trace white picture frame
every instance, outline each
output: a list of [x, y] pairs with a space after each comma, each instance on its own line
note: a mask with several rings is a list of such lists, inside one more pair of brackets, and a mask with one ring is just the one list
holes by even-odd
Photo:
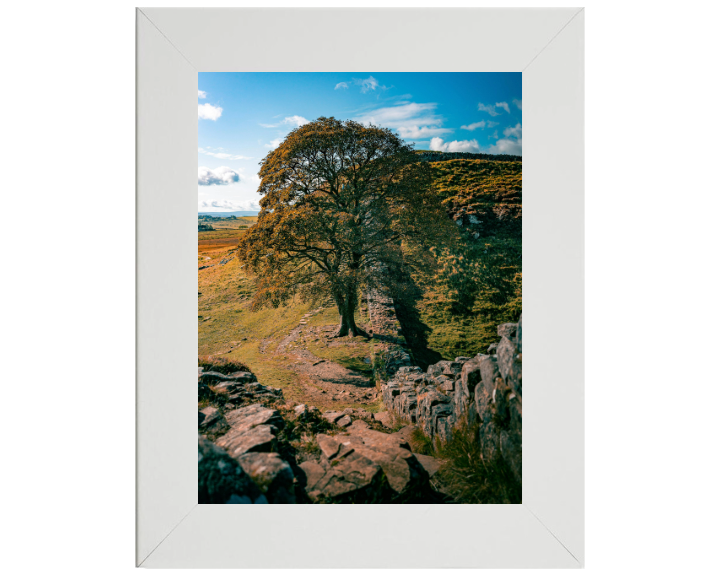
[[[536, 568], [583, 567], [584, 554], [584, 14], [582, 8], [534, 9], [182, 9], [142, 8], [137, 10], [137, 562], [138, 567], [296, 568]], [[196, 434], [197, 278], [196, 251], [197, 73], [214, 71], [332, 71], [355, 72], [410, 71], [520, 71], [523, 75], [523, 322], [524, 356], [523, 503], [518, 505], [368, 505], [226, 506], [197, 504]], [[430, 48], [418, 45], [417, 38], [433, 38]]]

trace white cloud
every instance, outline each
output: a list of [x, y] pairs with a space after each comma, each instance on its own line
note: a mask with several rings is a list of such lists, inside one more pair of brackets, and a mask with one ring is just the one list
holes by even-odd
[[451, 129], [423, 126], [424, 127], [412, 126], [409, 127], [405, 126], [398, 127], [398, 132], [401, 138], [410, 139], [418, 139], [441, 135], [452, 131]]
[[478, 128], [483, 129], [488, 128], [492, 128], [498, 125], [500, 123], [493, 121], [486, 121], [484, 120], [479, 122], [473, 123], [469, 125], [465, 125], [461, 126], [461, 129], [472, 131]]
[[253, 201], [235, 202], [227, 200], [204, 200], [198, 202], [198, 211], [259, 211], [260, 207], [258, 203]]
[[198, 99], [204, 99], [207, 97], [207, 93], [204, 91], [198, 90]]
[[522, 110], [522, 100], [520, 99], [515, 99], [512, 102], [518, 109]]
[[513, 127], [509, 127], [504, 130], [503, 133], [506, 137], [512, 137], [518, 139], [522, 139], [522, 125], [519, 123]]
[[273, 140], [268, 144], [265, 144], [264, 146], [271, 149], [275, 149], [276, 148], [282, 143], [283, 139], [284, 138], [280, 137]]
[[487, 126], [487, 122], [483, 120], [479, 122], [473, 123], [469, 125], [465, 125], [461, 126], [461, 129], [472, 131], [478, 128], [483, 129]]
[[492, 146], [490, 148], [489, 152], [495, 154], [499, 154], [522, 155], [522, 125], [519, 123], [514, 126], [506, 128], [503, 132], [504, 138], [500, 139]]
[[407, 139], [417, 139], [434, 137], [449, 133], [454, 130], [442, 127], [443, 117], [435, 113], [437, 103], [422, 103], [404, 102], [395, 105], [367, 111], [360, 114], [355, 120], [365, 125], [371, 124], [397, 130], [400, 137]]
[[434, 114], [437, 103], [408, 103], [404, 104], [381, 108], [365, 112], [355, 119], [364, 124], [375, 124], [390, 128], [397, 128], [406, 125], [410, 122], [414, 124], [438, 125], [442, 123], [442, 118]]
[[379, 86], [379, 82], [372, 76], [370, 76], [366, 79], [354, 79], [353, 81], [357, 84], [361, 86], [361, 93], [365, 93], [371, 90], [375, 90]]
[[221, 116], [223, 108], [214, 106], [208, 103], [202, 105], [198, 105], [198, 119], [206, 119], [215, 121]]
[[247, 160], [252, 158], [239, 155], [236, 155], [224, 152], [218, 152], [203, 148], [198, 148], [198, 152], [202, 154], [208, 155], [219, 159], [226, 160]]
[[498, 102], [493, 105], [480, 103], [478, 105], [478, 110], [486, 112], [492, 116], [497, 116], [501, 113], [497, 109], [499, 108], [504, 110], [509, 113], [509, 105], [505, 102]]
[[480, 153], [480, 148], [476, 139], [468, 140], [444, 142], [442, 138], [437, 137], [431, 139], [430, 146], [430, 150], [446, 152], [463, 152]]
[[284, 118], [282, 122], [284, 124], [295, 125], [293, 126], [299, 127], [309, 123], [310, 121], [303, 117], [296, 115]]
[[215, 169], [211, 169], [206, 167], [198, 167], [198, 186], [223, 185], [228, 185], [234, 183], [239, 182], [240, 176], [237, 172], [226, 166], [222, 166]]
[[278, 123], [274, 124], [267, 124], [261, 123], [260, 126], [267, 128], [277, 128], [283, 125], [294, 125], [295, 127], [299, 127], [310, 122], [310, 121], [303, 117], [296, 115], [286, 117]]
[[341, 89], [348, 89], [349, 87], [348, 83], [346, 82], [339, 82], [341, 83], [337, 83], [334, 89], [336, 90]]

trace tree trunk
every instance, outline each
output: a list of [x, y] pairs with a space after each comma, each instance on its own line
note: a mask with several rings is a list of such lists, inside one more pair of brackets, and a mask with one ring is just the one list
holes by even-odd
[[341, 323], [339, 328], [335, 335], [337, 337], [343, 337], [349, 335], [353, 337], [358, 336], [370, 337], [367, 333], [356, 325], [354, 315], [357, 308], [357, 289], [350, 289], [344, 298], [338, 294], [335, 299], [341, 319]]

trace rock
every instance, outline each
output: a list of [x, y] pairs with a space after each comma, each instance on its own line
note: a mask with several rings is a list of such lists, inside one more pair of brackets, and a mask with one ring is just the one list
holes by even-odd
[[338, 420], [344, 416], [344, 412], [332, 411], [327, 411], [322, 414], [322, 417], [332, 424], [335, 424]]
[[198, 504], [254, 503], [259, 500], [262, 495], [261, 491], [244, 471], [239, 464], [223, 450], [202, 436], [198, 436]]
[[497, 353], [498, 343], [493, 343], [488, 347], [487, 352], [488, 355], [493, 355]]
[[363, 429], [367, 429], [370, 427], [369, 426], [365, 421], [361, 420], [354, 420], [351, 425], [349, 425], [346, 429], [347, 431], [351, 433], [358, 430]]
[[432, 478], [439, 470], [442, 464], [442, 463], [439, 459], [429, 456], [415, 453], [414, 455], [419, 463], [427, 473], [428, 477]]
[[[348, 437], [339, 437], [342, 442], [346, 438], [356, 453], [358, 453], [381, 467], [391, 489], [398, 494], [404, 494], [412, 488], [417, 487], [428, 477], [410, 450], [408, 442], [398, 437], [369, 429], [359, 431]], [[341, 451], [337, 457], [342, 457]]]
[[210, 385], [217, 382], [236, 382], [241, 383], [255, 381], [255, 377], [252, 373], [246, 372], [237, 372], [230, 375], [226, 375], [218, 372], [210, 371], [208, 372], [204, 372], [199, 375], [199, 378], [202, 383]]
[[310, 412], [308, 408], [305, 404], [301, 404], [294, 407], [294, 411], [299, 420], [304, 420], [308, 417]]
[[504, 336], [499, 344], [497, 357], [498, 359], [498, 369], [502, 378], [506, 381], [515, 392], [520, 395], [522, 394], [522, 376], [521, 357], [518, 353], [517, 347], [509, 338]]
[[294, 476], [290, 465], [279, 457], [278, 453], [247, 453], [237, 458], [239, 464], [270, 502], [278, 504], [295, 504], [294, 481]]
[[337, 425], [344, 428], [349, 426], [352, 422], [352, 420], [349, 415], [345, 414], [335, 422], [336, 424]]
[[[427, 475], [410, 450], [408, 443], [402, 438], [367, 428], [354, 428], [352, 434], [344, 434], [333, 437], [321, 434], [316, 437], [322, 453], [321, 464], [326, 471], [325, 477], [312, 486], [308, 485], [308, 491], [318, 490], [326, 496], [331, 498], [366, 485], [375, 477], [377, 467], [381, 469], [390, 489], [397, 494], [401, 495], [421, 486], [427, 479]], [[362, 482], [358, 483], [352, 475], [359, 472]]]
[[[417, 422], [425, 435], [432, 438], [437, 434], [441, 427], [443, 431], [443, 439], [449, 439], [450, 422], [444, 421], [450, 418], [454, 421], [454, 411], [451, 398], [441, 393], [435, 388], [429, 387], [424, 393], [418, 394], [417, 401]], [[443, 420], [442, 424], [439, 423]]]
[[267, 425], [281, 430], [284, 426], [284, 421], [278, 411], [258, 404], [254, 404], [245, 407], [230, 411], [225, 413], [225, 418], [232, 429], [231, 433], [235, 433], [245, 431], [260, 425]]
[[415, 432], [420, 429], [415, 425], [408, 425], [390, 435], [400, 439], [409, 445]]
[[454, 380], [444, 374], [434, 377], [434, 381], [439, 389], [448, 392], [452, 392], [455, 388], [455, 384]]
[[514, 338], [517, 330], [517, 323], [506, 323], [498, 326], [497, 333], [501, 338], [505, 337], [509, 339]]
[[453, 360], [457, 363], [463, 363], [468, 361], [472, 359], [469, 357], [458, 357]]
[[387, 428], [392, 428], [392, 418], [389, 412], [384, 411], [382, 412], [378, 412], [374, 414], [374, 420], [379, 422]]
[[518, 350], [521, 355], [522, 352], [522, 313], [518, 322], [516, 337], [516, 345]]
[[266, 425], [260, 425], [247, 430], [238, 431], [233, 429], [225, 435], [217, 440], [217, 445], [225, 449], [231, 456], [236, 458], [248, 452], [269, 452], [276, 451], [277, 447], [277, 442], [275, 434], [276, 429], [272, 426]]
[[422, 369], [417, 366], [403, 366], [398, 369], [396, 374], [399, 376], [410, 374], [417, 374], [422, 373]]
[[454, 411], [455, 421], [459, 423], [464, 422], [470, 425], [474, 424], [478, 415], [474, 398], [476, 386], [481, 380], [481, 360], [474, 359], [464, 363], [460, 378], [456, 383], [456, 387], [454, 399]]
[[308, 495], [311, 499], [320, 495], [331, 500], [341, 500], [351, 498], [356, 492], [369, 487], [380, 478], [381, 468], [370, 460], [354, 452], [336, 461], [336, 465], [325, 467], [323, 476], [313, 484], [308, 481], [307, 489]]
[[453, 378], [461, 373], [463, 363], [461, 362], [441, 361], [428, 367], [427, 373], [432, 376], [446, 375]]
[[316, 462], [312, 461], [304, 461], [299, 464], [299, 466], [305, 474], [305, 486], [307, 491], [310, 493], [326, 473], [326, 469]]
[[203, 432], [210, 434], [221, 434], [225, 432], [229, 429], [229, 426], [222, 414], [216, 407], [209, 406], [199, 411], [198, 416], [198, 429]]
[[495, 387], [495, 379], [500, 376], [497, 366], [497, 360], [493, 357], [487, 356], [480, 360], [481, 375], [482, 381], [488, 394], [492, 397]]

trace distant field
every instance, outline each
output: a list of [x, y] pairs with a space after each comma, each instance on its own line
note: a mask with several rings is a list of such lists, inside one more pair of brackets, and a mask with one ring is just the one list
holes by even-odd
[[243, 231], [253, 225], [257, 221], [257, 216], [246, 216], [233, 219], [211, 220], [198, 218], [198, 222], [211, 225], [215, 230], [209, 231], [202, 231], [198, 232], [198, 248], [200, 252], [205, 252], [223, 248], [225, 249], [234, 247], [238, 244], [239, 238]]

